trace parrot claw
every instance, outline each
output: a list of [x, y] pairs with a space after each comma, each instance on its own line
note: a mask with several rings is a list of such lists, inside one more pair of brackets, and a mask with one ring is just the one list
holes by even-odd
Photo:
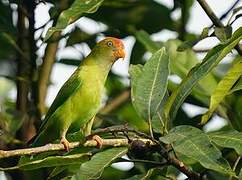
[[101, 148], [103, 144], [103, 140], [100, 136], [96, 135], [95, 135], [91, 137], [91, 139], [97, 142], [97, 148], [101, 149], [99, 148]]
[[62, 137], [60, 142], [61, 142], [62, 145], [63, 143], [64, 149], [68, 152], [70, 149], [70, 144], [66, 138], [64, 137]]

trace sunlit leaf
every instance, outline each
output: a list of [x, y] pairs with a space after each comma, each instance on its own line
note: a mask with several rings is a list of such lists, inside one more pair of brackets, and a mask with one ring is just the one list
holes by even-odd
[[165, 106], [166, 106], [164, 112], [165, 112], [165, 116], [168, 120], [169, 118], [173, 119], [176, 115], [176, 113], [179, 108], [185, 99], [190, 93], [191, 92], [193, 87], [204, 77], [222, 60], [234, 47], [242, 38], [242, 28], [240, 28], [233, 34], [232, 38], [224, 43], [217, 46], [210, 50], [202, 62], [194, 67], [195, 68], [191, 69], [187, 76], [182, 82], [179, 87], [175, 90], [169, 98]]
[[221, 153], [210, 141], [209, 137], [203, 132], [199, 129], [192, 127], [193, 126], [181, 125], [183, 126], [178, 126], [174, 128], [165, 136], [160, 138], [161, 142], [172, 144], [173, 147], [175, 152], [182, 154], [198, 162], [203, 166], [208, 169], [214, 170], [224, 174], [235, 175], [230, 166], [228, 162], [223, 158]]
[[234, 64], [234, 65], [228, 72], [225, 76], [219, 83], [212, 95], [210, 100], [210, 104], [209, 109], [206, 114], [203, 115], [201, 122], [203, 124], [205, 124], [209, 119], [218, 106], [222, 101], [227, 94], [228, 94], [230, 90], [237, 80], [241, 77], [242, 73], [242, 60], [240, 60], [240, 61]]
[[234, 92], [242, 89], [242, 77], [240, 77], [240, 78], [232, 88], [230, 91], [230, 93], [233, 93]]

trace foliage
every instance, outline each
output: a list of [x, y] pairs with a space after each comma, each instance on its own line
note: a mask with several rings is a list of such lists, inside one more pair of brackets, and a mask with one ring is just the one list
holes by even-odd
[[[29, 179], [36, 177], [40, 179], [108, 179], [115, 177], [119, 179], [157, 179], [176, 178], [182, 172], [191, 179], [198, 176], [202, 179], [211, 178], [217, 179], [240, 178], [242, 173], [242, 163], [240, 159], [242, 152], [242, 66], [241, 49], [238, 44], [242, 41], [242, 28], [234, 29], [232, 25], [241, 15], [241, 7], [232, 8], [233, 13], [226, 25], [218, 27], [205, 27], [200, 30], [201, 34], [194, 34], [188, 31], [187, 27], [190, 16], [191, 8], [194, 4], [193, 0], [186, 1], [174, 0], [174, 7], [170, 8], [160, 2], [153, 0], [84, 0], [60, 1], [48, 0], [41, 6], [51, 6], [49, 12], [50, 20], [36, 29], [35, 25], [34, 12], [43, 1], [12, 1], [0, 0], [0, 121], [0, 149], [16, 149], [25, 147], [26, 138], [34, 135], [34, 128], [38, 129], [42, 115], [39, 110], [39, 97], [41, 89], [40, 80], [43, 76], [49, 77], [55, 64], [78, 66], [82, 58], [69, 58], [57, 56], [59, 42], [64, 42], [64, 49], [78, 49], [81, 55], [85, 53], [78, 47], [87, 47], [91, 49], [102, 36], [113, 36], [124, 39], [130, 37], [134, 38], [134, 44], [130, 50], [129, 78], [125, 77], [114, 72], [110, 72], [106, 85], [106, 104], [100, 111], [92, 129], [96, 129], [122, 125], [128, 122], [128, 129], [117, 133], [104, 132], [100, 135], [105, 139], [116, 138], [124, 138], [129, 140], [129, 147], [94, 148], [81, 146], [68, 152], [47, 152], [28, 156], [29, 160], [13, 158], [0, 159], [0, 168], [13, 178], [23, 177]], [[204, 52], [204, 58], [199, 61], [199, 52], [194, 49], [202, 39], [215, 37], [221, 42]], [[177, 34], [177, 39], [170, 39], [166, 41], [160, 41], [154, 38], [153, 34], [158, 33], [162, 34], [164, 29]], [[218, 122], [226, 121], [226, 125], [213, 132], [207, 132], [213, 117], [219, 117]], [[84, 17], [97, 25], [97, 32], [87, 31], [88, 27], [80, 26], [78, 20]], [[187, 104], [208, 109], [195, 116], [190, 116], [190, 111], [183, 107]], [[132, 163], [133, 167], [128, 170], [121, 170], [111, 164], [116, 163]], [[142, 142], [138, 140], [131, 141], [143, 137], [151, 139], [155, 145]], [[181, 15], [176, 19], [172, 18], [172, 13], [177, 10], [181, 10]], [[38, 48], [46, 48], [43, 56], [38, 53]], [[16, 97], [9, 97], [9, 91], [18, 93]], [[79, 140], [79, 136], [72, 134], [75, 140]], [[45, 80], [44, 84], [52, 84]], [[128, 155], [128, 161], [124, 156]], [[19, 171], [7, 171], [17, 169]], [[229, 61], [224, 62], [227, 57]]]

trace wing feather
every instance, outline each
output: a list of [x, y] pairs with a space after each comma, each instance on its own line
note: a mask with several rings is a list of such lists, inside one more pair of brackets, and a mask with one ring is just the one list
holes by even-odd
[[73, 95], [77, 92], [77, 90], [81, 88], [82, 81], [81, 80], [78, 76], [79, 70], [80, 72], [80, 66], [71, 76], [64, 84], [62, 87], [59, 91], [57, 95], [49, 109], [45, 117], [45, 118], [42, 123], [40, 129], [39, 127], [39, 132], [43, 130], [49, 119], [55, 111]]

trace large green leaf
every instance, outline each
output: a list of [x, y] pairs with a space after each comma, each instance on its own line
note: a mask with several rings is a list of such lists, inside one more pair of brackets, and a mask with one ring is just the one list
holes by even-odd
[[175, 90], [169, 98], [166, 104], [164, 112], [167, 119], [173, 119], [176, 115], [177, 111], [186, 98], [190, 93], [191, 92], [193, 87], [199, 82], [199, 80], [206, 76], [218, 63], [227, 55], [242, 38], [242, 28], [240, 28], [233, 34], [232, 38], [227, 41], [226, 42], [219, 45], [210, 50], [202, 62], [194, 67], [195, 68], [191, 69], [187, 76], [182, 82], [179, 87]]
[[80, 180], [97, 179], [102, 173], [104, 169], [105, 168], [111, 164], [114, 160], [124, 155], [127, 151], [128, 150], [127, 147], [117, 147], [119, 148], [114, 148], [108, 149], [102, 152], [95, 154], [91, 159], [91, 160], [84, 163], [80, 166], [80, 169], [77, 174], [72, 177], [71, 179], [74, 180]]
[[206, 114], [203, 115], [201, 123], [204, 124], [207, 122], [220, 103], [221, 103], [224, 98], [229, 92], [232, 87], [241, 76], [242, 74], [242, 58], [240, 61], [234, 64], [234, 65], [228, 72], [225, 76], [219, 83], [212, 95], [210, 101], [210, 105], [209, 109]]
[[74, 22], [80, 18], [84, 13], [92, 13], [96, 12], [100, 5], [102, 4], [103, 0], [75, 0], [71, 6], [71, 7], [63, 11], [60, 15], [57, 21], [57, 23], [55, 27], [51, 27], [48, 31], [45, 37], [44, 41], [48, 40], [53, 34], [54, 32], [61, 31], [67, 27], [70, 24]]
[[183, 126], [178, 126], [174, 128], [165, 136], [160, 138], [161, 142], [172, 144], [173, 147], [175, 151], [176, 152], [186, 156], [198, 162], [203, 166], [208, 169], [210, 169], [225, 174], [235, 175], [227, 161], [223, 158], [221, 153], [210, 141], [209, 137], [203, 132], [199, 129], [192, 127], [193, 126], [181, 125]]
[[151, 126], [151, 120], [153, 116], [157, 111], [159, 107], [166, 92], [168, 82], [169, 68], [169, 58], [165, 51], [165, 48], [163, 48], [152, 55], [152, 56], [146, 63], [143, 67], [139, 65], [133, 65], [130, 67], [131, 81], [131, 92], [132, 102], [136, 110], [141, 117], [148, 121]]
[[242, 155], [242, 133], [235, 130], [231, 130], [227, 131], [220, 131], [209, 133], [208, 134], [210, 139], [218, 145], [222, 147], [232, 148], [236, 150], [236, 152], [240, 155]]
[[[182, 78], [183, 79], [194, 66], [199, 62], [197, 58], [195, 53], [191, 50], [187, 50], [183, 52], [178, 52], [177, 50], [178, 46], [182, 43], [178, 40], [168, 40], [168, 41], [163, 44], [166, 48], [170, 58], [170, 62], [171, 74], [175, 74]], [[192, 94], [193, 96], [205, 104], [209, 104], [209, 96], [210, 96], [217, 85], [217, 82], [213, 74], [209, 73], [204, 79], [200, 80], [198, 84], [194, 87]], [[154, 42], [150, 37], [149, 34], [144, 31], [139, 31], [135, 34], [137, 39], [149, 52], [153, 52], [159, 48], [158, 43]]]

